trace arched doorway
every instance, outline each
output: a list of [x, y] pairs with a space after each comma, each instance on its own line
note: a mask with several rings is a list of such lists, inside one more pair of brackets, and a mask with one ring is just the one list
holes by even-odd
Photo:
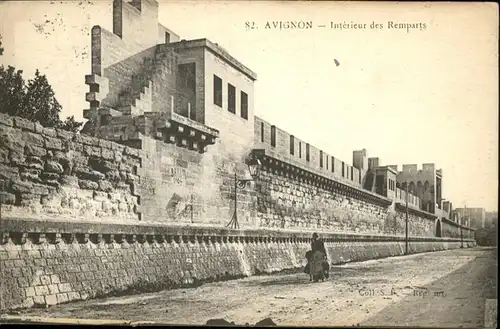
[[441, 237], [441, 223], [440, 219], [437, 219], [436, 224], [436, 229], [435, 236], [437, 237]]

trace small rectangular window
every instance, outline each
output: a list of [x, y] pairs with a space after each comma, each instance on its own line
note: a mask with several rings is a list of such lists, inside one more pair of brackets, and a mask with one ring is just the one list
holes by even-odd
[[214, 100], [214, 104], [220, 107], [222, 107], [223, 99], [222, 83], [222, 79], [215, 75], [214, 76], [213, 82], [214, 84], [214, 91], [213, 96]]
[[320, 158], [320, 168], [323, 168], [323, 151], [320, 150], [319, 154]]
[[273, 124], [273, 126], [271, 126], [271, 146], [275, 147], [276, 145], [276, 128]]
[[353, 167], [351, 167], [351, 174], [350, 175], [352, 181], [353, 179]]
[[301, 158], [302, 154], [302, 142], [299, 142], [299, 158]]
[[230, 84], [228, 84], [228, 111], [234, 114], [236, 111], [236, 90], [234, 86]]
[[290, 137], [290, 154], [293, 155], [294, 155], [294, 137], [292, 134]]
[[241, 109], [240, 110], [241, 114], [240, 114], [242, 118], [248, 120], [248, 96], [245, 92], [241, 91], [240, 96]]
[[310, 161], [310, 147], [309, 143], [306, 143], [306, 161]]
[[342, 177], [345, 177], [345, 165], [343, 161], [342, 164]]
[[334, 158], [332, 155], [331, 160], [331, 171], [334, 172], [334, 168], [335, 166], [334, 162]]
[[261, 122], [261, 142], [264, 142], [265, 138], [264, 139], [265, 133], [264, 128], [264, 124], [265, 123]]
[[170, 43], [170, 33], [166, 32], [165, 33], [165, 43], [168, 43], [166, 44]]
[[329, 167], [329, 162], [328, 158], [329, 160], [328, 156], [325, 157], [326, 161], [326, 168], [328, 171]]

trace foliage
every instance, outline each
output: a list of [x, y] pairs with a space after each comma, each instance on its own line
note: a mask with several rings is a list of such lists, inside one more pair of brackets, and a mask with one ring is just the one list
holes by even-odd
[[80, 128], [83, 124], [82, 122], [79, 122], [74, 119], [74, 116], [70, 116], [65, 119], [65, 121], [61, 121], [58, 126], [58, 128], [74, 132], [78, 132]]
[[62, 107], [55, 97], [55, 94], [45, 75], [36, 70], [34, 78], [27, 81], [22, 77], [23, 70], [17, 70], [10, 65], [6, 70], [3, 65], [0, 68], [0, 112], [6, 113], [12, 116], [18, 116], [33, 121], [37, 122], [46, 127], [59, 128], [75, 132], [77, 132], [83, 123], [75, 121], [74, 116], [67, 117], [63, 122], [59, 117]]

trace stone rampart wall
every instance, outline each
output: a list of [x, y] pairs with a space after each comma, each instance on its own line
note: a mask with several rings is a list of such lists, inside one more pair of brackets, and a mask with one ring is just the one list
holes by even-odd
[[[393, 207], [392, 200], [307, 170], [298, 172], [284, 170], [287, 162], [265, 160], [261, 177], [250, 186], [238, 189], [238, 213], [242, 231], [222, 229], [233, 214], [234, 172], [241, 178], [247, 176], [241, 159], [244, 147], [231, 148], [228, 139], [211, 151], [201, 153], [145, 136], [134, 148], [105, 140], [43, 127], [20, 118], [0, 115], [0, 193], [3, 201], [0, 252], [2, 284], [1, 294], [2, 308], [30, 307], [37, 305], [48, 305], [105, 295], [162, 289], [301, 267], [304, 263], [304, 254], [308, 250], [312, 231], [320, 231], [325, 238], [330, 259], [335, 263], [401, 255], [404, 251], [405, 213]], [[461, 247], [462, 243], [453, 224], [445, 222], [440, 226], [443, 238], [434, 237], [437, 225], [433, 215], [413, 211], [409, 216], [410, 253]]]
[[[293, 145], [291, 144], [291, 135], [285, 131], [258, 117], [254, 117], [254, 142], [255, 148], [263, 149], [276, 154], [290, 162], [294, 162], [299, 163], [314, 170], [320, 170], [325, 177], [330, 177], [348, 184], [358, 187], [360, 187], [366, 174], [366, 170], [361, 171], [351, 165], [346, 161], [336, 158], [293, 135]], [[272, 134], [273, 128], [275, 131], [275, 137], [273, 141]], [[271, 142], [275, 142], [274, 147]], [[291, 149], [293, 149], [293, 154], [291, 154]], [[306, 157], [309, 153], [309, 158]]]
[[[327, 232], [345, 232], [373, 234], [405, 235], [406, 212], [400, 207], [393, 207], [392, 201], [380, 196], [372, 197], [371, 193], [356, 188], [331, 181], [317, 173], [299, 173], [298, 169], [287, 169], [282, 166], [283, 162], [272, 160], [265, 160], [263, 168], [258, 179], [255, 184], [255, 190], [257, 198], [257, 208], [258, 226], [263, 227], [289, 229], [311, 230]], [[431, 214], [412, 209], [408, 216], [409, 236], [416, 236], [431, 237], [436, 236], [436, 217]], [[442, 236], [452, 237], [447, 231]]]
[[140, 212], [140, 198], [137, 187], [141, 164], [139, 150], [104, 140], [55, 129], [48, 129], [21, 118], [2, 115], [0, 117], [0, 193], [2, 197], [2, 217], [53, 219], [69, 219], [73, 221], [92, 220], [100, 220], [125, 222], [138, 220]]
[[460, 225], [454, 222], [449, 220], [443, 219], [441, 223], [442, 236], [446, 237], [455, 238], [459, 238], [474, 239], [474, 235], [473, 230], [472, 230], [468, 228], [460, 228]]
[[[243, 231], [195, 227], [180, 227], [63, 222], [45, 222], [14, 219], [4, 220], [1, 228], [0, 265], [2, 284], [0, 300], [2, 309], [9, 309], [51, 305], [101, 296], [160, 290], [246, 276], [261, 273], [269, 273], [293, 268], [300, 270], [305, 264], [304, 254], [310, 247], [310, 234], [296, 231], [247, 230]], [[405, 243], [402, 237], [337, 234], [322, 234], [325, 241], [329, 258], [333, 264], [399, 255], [404, 254]], [[409, 251], [411, 253], [460, 248], [461, 240], [428, 238], [410, 238]], [[465, 241], [465, 245], [473, 246], [474, 241]]]

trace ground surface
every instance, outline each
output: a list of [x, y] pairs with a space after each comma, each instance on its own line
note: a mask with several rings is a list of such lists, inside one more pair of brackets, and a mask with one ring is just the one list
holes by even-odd
[[[330, 280], [318, 283], [310, 283], [307, 274], [296, 274], [261, 276], [204, 285], [198, 288], [173, 290], [157, 293], [86, 301], [56, 306], [42, 310], [29, 310], [15, 316], [3, 316], [3, 318], [21, 318], [41, 321], [46, 318], [94, 319], [128, 321], [150, 321], [175, 324], [205, 324], [208, 319], [222, 318], [237, 324], [255, 323], [269, 316], [277, 325], [327, 325], [422, 326], [478, 328], [497, 324], [485, 321], [485, 313], [490, 313], [497, 298], [497, 249], [485, 248], [473, 248], [429, 253], [349, 264], [331, 267]], [[496, 314], [492, 314], [492, 319], [496, 319]]]

